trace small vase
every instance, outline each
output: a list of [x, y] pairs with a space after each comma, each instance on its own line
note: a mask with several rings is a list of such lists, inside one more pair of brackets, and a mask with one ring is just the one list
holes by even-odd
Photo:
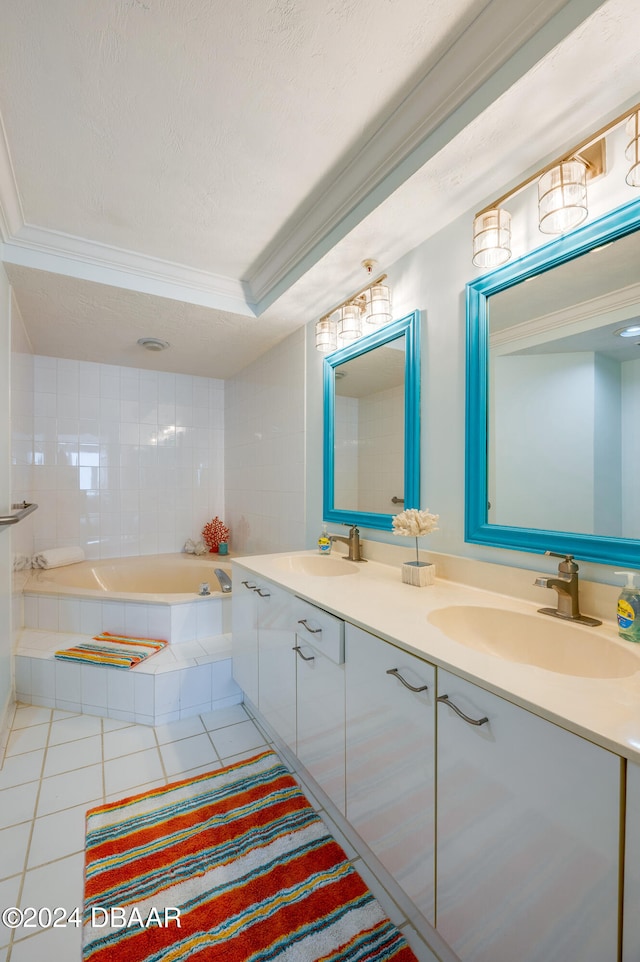
[[402, 564], [402, 582], [411, 585], [421, 587], [435, 584], [435, 565], [431, 563], [410, 561]]

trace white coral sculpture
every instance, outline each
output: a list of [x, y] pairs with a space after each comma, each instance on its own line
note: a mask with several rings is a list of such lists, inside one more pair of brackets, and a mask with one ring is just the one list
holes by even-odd
[[435, 530], [439, 530], [437, 524], [439, 520], [439, 515], [431, 514], [428, 509], [422, 510], [412, 508], [404, 511], [394, 516], [392, 520], [393, 534], [401, 536], [412, 536], [416, 538], [416, 564], [419, 565], [418, 537], [428, 534]]

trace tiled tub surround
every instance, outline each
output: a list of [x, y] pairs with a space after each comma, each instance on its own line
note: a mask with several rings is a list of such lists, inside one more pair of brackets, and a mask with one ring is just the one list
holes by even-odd
[[[231, 567], [208, 555], [206, 559], [180, 554], [86, 562], [32, 573], [24, 588], [24, 629], [19, 637], [16, 655], [16, 697], [24, 703], [108, 717], [148, 725], [164, 723], [239, 702], [242, 694], [231, 678], [230, 621], [231, 595], [220, 592], [213, 567], [220, 567], [230, 575]], [[129, 672], [97, 665], [78, 665], [54, 660], [54, 652], [88, 639], [103, 631], [167, 640], [171, 646]], [[197, 590], [205, 580], [213, 593], [210, 597], [198, 597]]]
[[54, 651], [89, 640], [87, 636], [62, 632], [25, 629], [21, 634], [15, 660], [16, 700], [23, 703], [150, 725], [163, 724], [239, 703], [243, 695], [231, 676], [231, 635], [223, 634], [168, 647], [129, 671], [98, 665], [77, 664], [55, 660]]
[[[231, 577], [231, 566], [216, 560], [203, 560], [182, 554], [135, 557], [96, 562], [85, 562], [51, 570], [34, 571], [24, 587], [24, 627], [53, 632], [77, 633], [90, 635], [105, 631], [166, 640], [174, 644], [206, 639], [230, 630], [230, 595], [220, 593], [214, 567], [220, 567]], [[212, 594], [208, 597], [198, 596], [199, 585], [204, 582], [209, 583]]]

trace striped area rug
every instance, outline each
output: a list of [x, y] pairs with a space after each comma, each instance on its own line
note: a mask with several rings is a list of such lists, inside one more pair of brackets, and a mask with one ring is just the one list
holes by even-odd
[[391, 923], [276, 755], [269, 750], [223, 769], [89, 810], [87, 820], [83, 955], [84, 962], [179, 962], [189, 959], [230, 962], [416, 962], [416, 958], [398, 929]]
[[93, 664], [99, 664], [127, 670], [133, 668], [144, 660], [160, 651], [169, 643], [164, 640], [153, 639], [119, 635], [108, 632], [93, 637], [92, 642], [84, 642], [70, 648], [56, 651], [53, 656], [59, 660]]

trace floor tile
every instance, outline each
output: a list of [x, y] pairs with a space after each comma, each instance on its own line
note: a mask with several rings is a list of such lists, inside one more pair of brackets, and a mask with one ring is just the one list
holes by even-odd
[[105, 800], [107, 802], [119, 801], [126, 797], [134, 796], [140, 794], [148, 792], [156, 788], [163, 787], [166, 785], [166, 780], [164, 777], [161, 779], [157, 779], [142, 785], [138, 785], [126, 791], [117, 791], [111, 794], [107, 794]]
[[242, 705], [236, 705], [204, 713], [201, 717], [206, 729], [210, 731], [249, 720], [248, 716]]
[[31, 752], [45, 747], [49, 736], [49, 724], [39, 724], [34, 726], [21, 729], [13, 730], [9, 737], [6, 753], [7, 757], [17, 754]]
[[[2, 909], [12, 907], [17, 905], [18, 895], [21, 878], [20, 876], [16, 876], [3, 882], [0, 882], [0, 905]], [[4, 946], [9, 944], [11, 935], [11, 931], [3, 925], [0, 920], [0, 946]]]
[[254, 748], [258, 749], [266, 744], [265, 740], [251, 720], [211, 732], [212, 741], [221, 759], [248, 751]]
[[7, 757], [0, 771], [0, 789], [11, 787], [31, 781], [40, 779], [42, 771], [42, 766], [45, 750], [39, 749], [34, 751]]
[[33, 817], [40, 782], [35, 781], [26, 784], [0, 791], [0, 829], [27, 821]]
[[207, 734], [203, 734], [162, 745], [160, 749], [167, 776], [171, 778], [190, 769], [210, 764], [217, 765], [219, 761], [218, 757]]
[[43, 931], [30, 938], [25, 938], [13, 944], [11, 955], [12, 962], [40, 962], [44, 959], [50, 959], [55, 961], [78, 962], [81, 958], [82, 927], [67, 926]]
[[139, 785], [165, 777], [158, 749], [154, 748], [104, 762], [105, 788], [105, 793], [109, 795], [120, 792], [129, 793]]
[[169, 777], [169, 781], [170, 783], [179, 781], [183, 779], [195, 778], [196, 776], [221, 769], [223, 766], [222, 762], [217, 761], [188, 770]]
[[70, 741], [101, 734], [102, 730], [102, 719], [92, 715], [71, 715], [52, 723], [50, 745], [56, 745]]
[[101, 736], [95, 735], [85, 738], [50, 746], [47, 751], [44, 770], [44, 777], [59, 774], [102, 762], [102, 741]]
[[17, 708], [13, 722], [12, 729], [16, 730], [35, 725], [46, 723], [50, 721], [52, 713], [52, 709], [36, 706], [26, 706]]
[[139, 725], [135, 725], [124, 729], [104, 733], [103, 737], [105, 761], [152, 748], [156, 748], [157, 744], [153, 728]]
[[37, 813], [39, 817], [79, 805], [102, 800], [103, 794], [102, 765], [97, 764], [69, 772], [44, 778], [41, 784]]
[[158, 741], [161, 745], [166, 743], [183, 739], [203, 733], [203, 724], [201, 720], [204, 716], [197, 716], [171, 722], [156, 726], [155, 730]]
[[[54, 908], [60, 906], [71, 912], [77, 906], [82, 911], [84, 879], [84, 853], [81, 852], [36, 868], [31, 869], [26, 872], [20, 903], [21, 907], [29, 906]], [[15, 938], [19, 938], [17, 929]]]
[[117, 719], [109, 718], [104, 717], [103, 720], [103, 729], [105, 732], [119, 730], [127, 727], [131, 727], [131, 723], [127, 721], [122, 721]]
[[[0, 830], [0, 851], [2, 855], [0, 862], [0, 879], [23, 872], [25, 856], [31, 832], [31, 822], [24, 822], [23, 824]], [[7, 906], [0, 904], [0, 909]]]
[[68, 809], [49, 815], [36, 818], [34, 823], [28, 862], [30, 868], [80, 852], [84, 851], [86, 828], [85, 824], [87, 804]]

